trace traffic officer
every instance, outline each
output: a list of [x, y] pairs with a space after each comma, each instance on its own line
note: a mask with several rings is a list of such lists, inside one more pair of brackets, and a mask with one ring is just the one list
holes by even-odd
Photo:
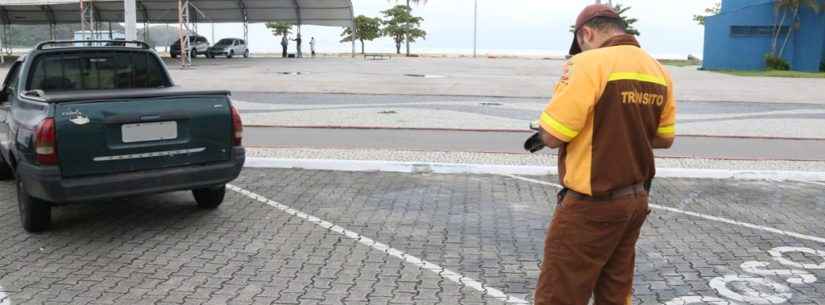
[[635, 246], [648, 213], [648, 191], [655, 172], [653, 149], [671, 147], [675, 136], [675, 103], [672, 81], [668, 72], [653, 58], [641, 48], [635, 37], [626, 33], [626, 25], [614, 9], [606, 5], [590, 5], [583, 10], [576, 20], [574, 39], [570, 51], [573, 56], [564, 67], [563, 75], [556, 85], [552, 100], [540, 116], [540, 139], [547, 147], [560, 149], [558, 166], [560, 179], [563, 186], [546, 239], [544, 257], [535, 294], [535, 305], [573, 304], [586, 305], [592, 295], [596, 305], [630, 304], [635, 260]]

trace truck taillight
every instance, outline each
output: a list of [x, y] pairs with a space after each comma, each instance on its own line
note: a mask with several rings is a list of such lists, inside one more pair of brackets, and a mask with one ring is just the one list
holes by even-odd
[[55, 122], [54, 118], [46, 118], [39, 125], [35, 133], [35, 141], [36, 161], [41, 165], [58, 165], [58, 159], [56, 143], [56, 137]]
[[234, 145], [238, 146], [242, 145], [243, 133], [243, 125], [240, 114], [236, 108], [233, 105], [231, 108], [232, 119], [233, 131], [233, 141]]

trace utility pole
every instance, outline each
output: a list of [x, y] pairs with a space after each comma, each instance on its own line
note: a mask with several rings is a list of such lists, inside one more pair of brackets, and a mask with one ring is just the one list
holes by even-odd
[[474, 44], [473, 53], [473, 57], [477, 59], [477, 47], [478, 29], [477, 31], [478, 25], [478, 0], [475, 0], [474, 17], [474, 38], [473, 42]]

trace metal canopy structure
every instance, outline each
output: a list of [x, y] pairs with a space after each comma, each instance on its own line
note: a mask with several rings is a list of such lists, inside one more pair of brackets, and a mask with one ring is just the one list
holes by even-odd
[[[354, 27], [354, 13], [352, 0], [116, 0], [0, 0], [0, 24], [3, 28], [1, 33], [0, 44], [7, 41], [9, 25], [49, 25], [53, 40], [55, 24], [80, 23], [82, 30], [95, 30], [100, 23], [114, 23], [125, 22], [127, 29], [127, 37], [134, 34], [134, 23], [140, 22], [146, 25], [154, 23], [178, 23], [179, 38], [182, 43], [181, 49], [186, 50], [190, 33], [195, 32], [197, 23], [243, 23], [244, 40], [248, 41], [248, 24], [276, 21], [298, 25], [299, 36], [302, 25]], [[188, 55], [182, 57], [182, 63], [185, 67], [191, 62]], [[355, 55], [355, 41], [351, 44]]]
[[[353, 18], [352, 0], [187, 0], [190, 4], [198, 10], [199, 14], [191, 14], [192, 22], [215, 23], [257, 23], [277, 21], [301, 25], [338, 26], [345, 27], [351, 26]], [[0, 23], [4, 25], [18, 24], [41, 25], [71, 23], [80, 23], [82, 19], [80, 0], [0, 0]], [[178, 23], [178, 0], [136, 0], [137, 10], [136, 22], [144, 23]], [[91, 8], [95, 22], [124, 22], [124, 1], [112, 0], [86, 1]]]

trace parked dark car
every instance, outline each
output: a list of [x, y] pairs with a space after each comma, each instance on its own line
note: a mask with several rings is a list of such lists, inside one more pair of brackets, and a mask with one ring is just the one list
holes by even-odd
[[[209, 44], [208, 40], [204, 37], [199, 35], [190, 35], [189, 38], [188, 50], [190, 53], [190, 55], [193, 59], [199, 55], [206, 55], [209, 48]], [[177, 39], [170, 47], [169, 53], [172, 58], [176, 58], [186, 53], [181, 53], [181, 41]]]
[[246, 44], [245, 40], [236, 38], [226, 38], [222, 39], [214, 45], [208, 49], [207, 53], [207, 57], [212, 58], [216, 56], [225, 56], [230, 59], [236, 55], [241, 55], [246, 59], [249, 55], [249, 51]]
[[245, 160], [245, 151], [242, 145], [242, 123], [238, 112], [231, 104], [229, 91], [190, 91], [175, 87], [163, 63], [155, 52], [142, 42], [117, 41], [125, 46], [75, 47], [72, 42], [43, 42], [27, 55], [20, 57], [11, 67], [0, 91], [0, 179], [16, 179], [18, 204], [23, 228], [31, 232], [48, 229], [53, 206], [127, 196], [185, 190], [192, 190], [198, 205], [204, 208], [215, 208], [223, 202], [226, 184], [238, 177]]

